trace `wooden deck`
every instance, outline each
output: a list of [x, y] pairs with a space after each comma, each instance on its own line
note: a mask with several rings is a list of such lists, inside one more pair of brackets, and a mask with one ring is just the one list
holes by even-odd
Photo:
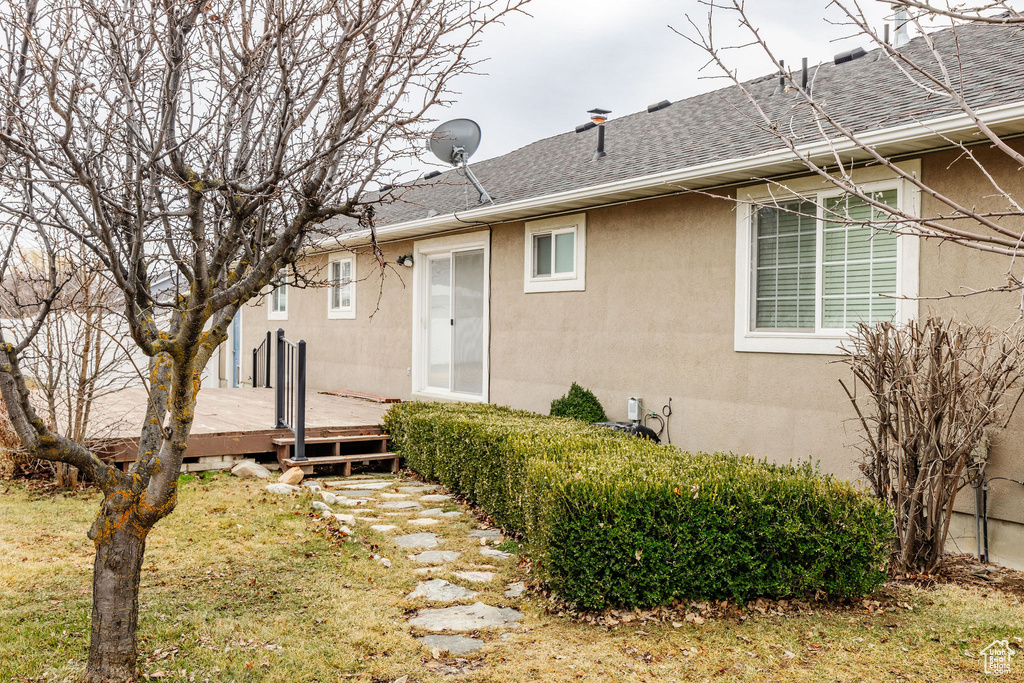
[[[265, 456], [273, 462], [277, 448], [273, 441], [293, 436], [291, 430], [274, 428], [275, 420], [274, 390], [270, 389], [207, 389], [201, 389], [197, 402], [196, 415], [187, 451], [185, 471], [209, 469], [222, 469], [241, 456]], [[103, 425], [102, 430], [93, 437], [94, 450], [107, 461], [125, 463], [133, 461], [137, 452], [138, 434], [144, 418], [148, 396], [144, 388], [129, 388], [96, 399], [90, 420], [93, 425]], [[382, 433], [380, 423], [388, 404], [322, 393], [308, 393], [306, 399], [306, 439], [324, 438], [334, 435], [369, 435]]]

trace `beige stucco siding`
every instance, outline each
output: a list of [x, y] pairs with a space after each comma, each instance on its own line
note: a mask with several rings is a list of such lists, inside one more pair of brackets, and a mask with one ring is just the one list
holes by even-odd
[[524, 226], [518, 224], [495, 227], [492, 238], [492, 402], [543, 412], [574, 380], [596, 392], [612, 419], [626, 419], [627, 398], [641, 396], [647, 408], [659, 411], [672, 396], [674, 412], [671, 423], [672, 441], [685, 449], [747, 453], [778, 460], [815, 458], [844, 477], [857, 476], [849, 454], [843, 449], [842, 420], [849, 416], [836, 379], [842, 371], [827, 357], [734, 352], [735, 218], [731, 201], [692, 194], [589, 212], [587, 218], [587, 289], [583, 292], [523, 294]]
[[[267, 320], [267, 299], [246, 307], [243, 314], [243, 354], [243, 377], [251, 383], [252, 367], [251, 352], [262, 340], [267, 330], [285, 329], [286, 337], [293, 340], [305, 339], [307, 343], [307, 384], [310, 391], [347, 389], [409, 399], [409, 381], [406, 372], [411, 360], [411, 270], [399, 266], [387, 270], [383, 279], [372, 255], [360, 251], [356, 257], [356, 319], [328, 319], [327, 289], [289, 287], [288, 320]], [[303, 272], [309, 277], [323, 279], [327, 257], [321, 256], [303, 262]], [[384, 251], [389, 261], [411, 251], [411, 244], [385, 245]]]
[[[835, 356], [735, 352], [736, 220], [732, 201], [693, 194], [592, 210], [586, 215], [586, 291], [524, 294], [524, 223], [499, 224], [490, 229], [490, 402], [542, 412], [575, 381], [595, 391], [614, 420], [626, 419], [627, 397], [641, 396], [647, 409], [658, 411], [673, 398], [672, 442], [687, 450], [743, 452], [777, 461], [818, 459], [826, 471], [856, 481], [859, 435], [848, 400], [838, 382], [849, 374]], [[248, 306], [243, 317], [243, 349], [251, 350], [267, 329], [283, 327], [291, 338], [303, 337], [309, 344], [310, 389], [349, 389], [409, 399], [411, 391], [413, 281], [410, 269], [387, 270], [382, 286], [378, 267], [366, 253], [357, 261], [357, 320], [328, 320], [326, 290], [290, 291], [289, 321], [268, 321], [264, 306]], [[954, 246], [924, 243], [920, 259], [921, 294], [939, 295], [960, 285], [981, 288], [1004, 283], [1007, 259]], [[924, 181], [973, 205], [990, 192], [969, 162], [941, 152], [922, 159]], [[995, 294], [963, 300], [921, 301], [921, 312], [1004, 325], [1018, 315], [1019, 295]], [[1024, 414], [1023, 410], [995, 443], [990, 474], [1024, 480]], [[1024, 523], [1024, 490], [1008, 482], [993, 482], [989, 510], [994, 518]], [[415, 250], [412, 241], [383, 245], [388, 262]], [[1002, 182], [1020, 184], [1018, 171], [1006, 163], [996, 168]], [[966, 490], [960, 508], [971, 510], [970, 490]], [[925, 213], [937, 210], [933, 201], [924, 197]], [[243, 378], [251, 373], [251, 361], [244, 362]]]

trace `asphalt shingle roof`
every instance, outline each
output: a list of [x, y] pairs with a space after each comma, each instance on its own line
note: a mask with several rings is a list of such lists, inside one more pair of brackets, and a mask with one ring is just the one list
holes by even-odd
[[[606, 123], [606, 158], [594, 161], [597, 130], [577, 134], [572, 131], [535, 142], [507, 154], [470, 165], [497, 205], [708, 163], [751, 156], [785, 146], [766, 129], [740, 88], [733, 86], [687, 98], [652, 114], [645, 111], [614, 119]], [[879, 48], [856, 60], [839, 65], [827, 63], [810, 68], [814, 96], [834, 118], [855, 131], [885, 128], [960, 112], [954, 103], [917, 85]], [[998, 25], [973, 25], [928, 34], [946, 65], [951, 81], [975, 110], [1024, 100], [1024, 30]], [[477, 193], [454, 169], [433, 180], [395, 188], [400, 200], [381, 206], [376, 216], [379, 227], [428, 217], [428, 213], [446, 214], [477, 207]], [[811, 142], [822, 137], [799, 93], [775, 93], [779, 75], [773, 74], [743, 84], [777, 124], [793, 131], [797, 140]], [[939, 67], [924, 37], [918, 37], [899, 50], [901, 54], [939, 76]], [[922, 75], [914, 76], [919, 84], [930, 85]]]

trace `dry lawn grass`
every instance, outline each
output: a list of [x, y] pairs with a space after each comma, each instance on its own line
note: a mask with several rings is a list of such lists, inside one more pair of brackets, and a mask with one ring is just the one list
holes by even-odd
[[[520, 630], [479, 634], [489, 645], [477, 655], [436, 660], [413, 637], [405, 619], [424, 604], [404, 598], [417, 584], [414, 565], [381, 535], [360, 532], [356, 542], [335, 543], [320, 520], [307, 515], [309, 498], [266, 496], [260, 483], [220, 476], [182, 483], [179, 509], [155, 528], [149, 540], [141, 590], [140, 643], [143, 673], [152, 681], [336, 681], [389, 682], [407, 675], [409, 683], [453, 680], [470, 682], [571, 681], [985, 681], [979, 650], [995, 639], [1024, 639], [1024, 606], [1019, 598], [983, 588], [889, 586], [885, 603], [906, 602], [913, 608], [882, 612], [859, 609], [831, 610], [815, 606], [810, 613], [711, 619], [703, 624], [642, 623], [598, 626], [550, 613], [550, 603], [535, 594], [514, 601], [501, 596], [506, 582], [529, 577], [512, 561], [479, 597], [488, 604], [517, 607], [527, 615]], [[0, 481], [0, 681], [73, 680], [82, 669], [88, 643], [92, 547], [85, 535], [99, 501], [98, 493], [44, 494]], [[451, 539], [444, 547], [457, 547], [474, 523], [467, 518], [432, 530]], [[369, 557], [378, 551], [393, 560], [390, 570]], [[462, 671], [455, 679], [442, 673], [448, 665]]]

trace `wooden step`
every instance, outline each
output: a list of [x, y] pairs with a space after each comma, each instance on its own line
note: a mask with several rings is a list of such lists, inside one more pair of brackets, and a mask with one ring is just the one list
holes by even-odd
[[[345, 443], [352, 442], [379, 441], [386, 441], [390, 439], [389, 435], [385, 434], [363, 435], [356, 435], [352, 436], [339, 434], [330, 436], [318, 437], [306, 437], [305, 444]], [[294, 445], [295, 441], [295, 437], [281, 437], [272, 440], [273, 444], [280, 446], [287, 445]]]
[[291, 458], [279, 459], [283, 467], [298, 467], [308, 474], [312, 472], [315, 465], [333, 465], [340, 464], [344, 466], [343, 476], [351, 476], [351, 463], [378, 460], [391, 460], [390, 472], [398, 472], [400, 455], [389, 452], [384, 453], [372, 453], [348, 455], [340, 455], [309, 457], [305, 460], [295, 460]]

